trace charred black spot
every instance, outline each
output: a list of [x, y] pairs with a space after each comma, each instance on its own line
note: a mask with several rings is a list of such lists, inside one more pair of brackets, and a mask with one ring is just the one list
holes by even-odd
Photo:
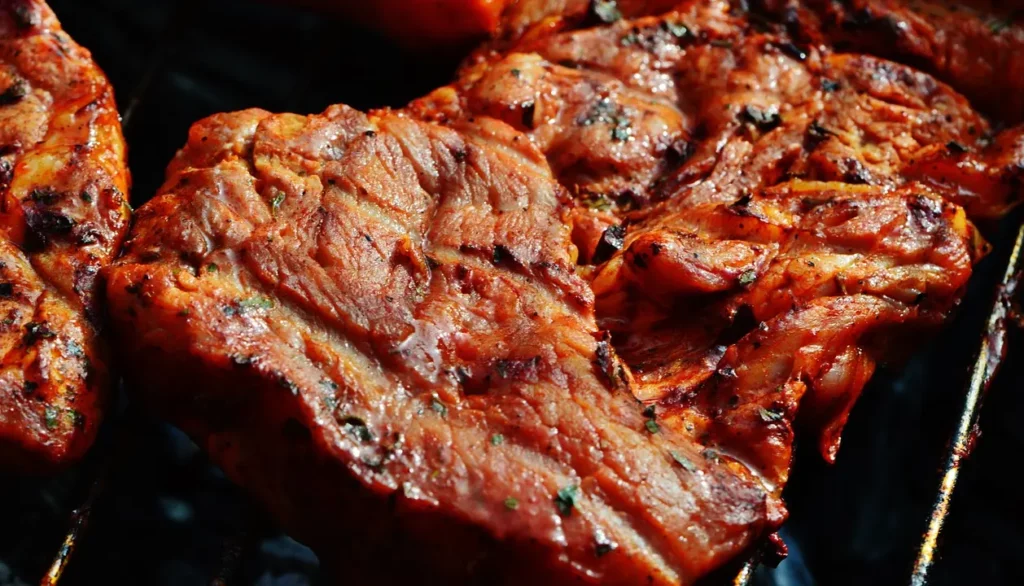
[[952, 141], [947, 142], [946, 147], [949, 152], [956, 155], [964, 154], [968, 152], [968, 148], [962, 144], [954, 140], [950, 140]]
[[52, 188], [48, 187], [38, 188], [31, 191], [29, 196], [32, 201], [46, 206], [53, 205], [61, 199], [61, 194]]
[[495, 361], [493, 367], [494, 372], [502, 379], [532, 382], [536, 381], [537, 377], [537, 371], [541, 360], [541, 356], [536, 356], [527, 360], [515, 359], [503, 359]]
[[746, 193], [729, 206], [731, 210], [742, 215], [749, 215], [748, 207], [752, 200], [752, 194]]
[[4, 106], [16, 104], [29, 94], [29, 86], [24, 80], [18, 79], [9, 85], [0, 95], [0, 106]]
[[31, 346], [40, 340], [53, 338], [57, 335], [45, 323], [31, 322], [24, 326], [25, 332], [22, 342], [24, 346]]
[[868, 184], [871, 178], [870, 174], [857, 159], [851, 158], [847, 158], [843, 160], [844, 175], [843, 173], [843, 180], [852, 184]]
[[625, 229], [619, 225], [615, 225], [607, 228], [603, 233], [596, 247], [592, 263], [597, 264], [602, 263], [609, 259], [616, 252], [621, 249], [624, 243]]
[[67, 236], [75, 226], [75, 221], [57, 210], [39, 209], [35, 207], [31, 207], [25, 210], [25, 219], [28, 229], [28, 238], [25, 246], [31, 250], [41, 248], [54, 237]]
[[820, 81], [820, 86], [823, 91], [830, 93], [838, 90], [842, 87], [839, 82], [826, 78], [822, 78]]
[[667, 162], [670, 167], [677, 167], [688, 159], [693, 153], [693, 147], [690, 142], [684, 139], [680, 139], [672, 142], [666, 150]]
[[640, 269], [647, 269], [647, 262], [644, 254], [634, 252], [631, 256], [633, 264]]
[[522, 125], [528, 129], [533, 129], [535, 121], [534, 120], [536, 107], [535, 102], [531, 100], [523, 103], [521, 106], [522, 114]]
[[820, 125], [818, 121], [814, 120], [809, 126], [805, 135], [804, 144], [805, 150], [809, 152], [814, 150], [829, 137], [835, 136], [834, 132]]
[[460, 163], [465, 161], [468, 157], [467, 152], [463, 149], [456, 149], [452, 154], [456, 161]]
[[763, 110], [753, 106], [747, 105], [740, 111], [739, 116], [741, 121], [750, 123], [756, 126], [761, 132], [768, 132], [778, 127], [782, 122], [781, 116], [776, 112]]
[[11, 298], [14, 294], [14, 287], [12, 283], [0, 283], [0, 298]]

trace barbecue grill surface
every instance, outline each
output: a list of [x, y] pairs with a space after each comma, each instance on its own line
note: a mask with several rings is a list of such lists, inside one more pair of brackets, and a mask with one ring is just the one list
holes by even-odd
[[[245, 0], [178, 1], [170, 0], [51, 0], [68, 33], [91, 50], [114, 84], [125, 120], [134, 180], [133, 205], [140, 206], [162, 181], [164, 167], [184, 141], [189, 124], [210, 113], [256, 106], [273, 111], [318, 112], [341, 101], [359, 108], [402, 104], [448, 81], [454, 63], [424, 64], [422, 55], [405, 55], [371, 34], [309, 12]], [[107, 463], [111, 468], [92, 514], [90, 527], [60, 584], [128, 583], [162, 585], [206, 585], [224, 573], [228, 584], [289, 585], [317, 584], [317, 558], [273, 528], [182, 434], [123, 404], [88, 463], [55, 479], [0, 479], [0, 586], [38, 583], [64, 538], [70, 510], [82, 500], [95, 471]], [[753, 583], [782, 585], [906, 584], [935, 494], [946, 443], [962, 405], [964, 384], [1021, 214], [1015, 214], [1001, 225], [988, 228], [997, 251], [980, 265], [960, 314], [905, 367], [880, 371], [853, 411], [836, 467], [823, 464], [810, 443], [800, 450], [786, 497], [792, 515], [782, 531], [791, 556], [776, 569], [759, 568]], [[1020, 422], [1024, 402], [1015, 391], [1024, 384], [1024, 363], [1011, 357], [992, 389], [982, 415], [983, 439], [966, 466], [944, 531], [930, 584], [1023, 584], [1024, 508], [1016, 487], [1002, 471], [1024, 447]], [[1012, 334], [1011, 353], [1023, 339]]]

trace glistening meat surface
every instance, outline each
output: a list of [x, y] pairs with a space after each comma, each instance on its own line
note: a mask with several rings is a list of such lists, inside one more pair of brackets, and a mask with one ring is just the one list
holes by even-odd
[[633, 20], [594, 21], [590, 3], [523, 2], [508, 10], [506, 33], [467, 62], [456, 82], [398, 111], [358, 112], [340, 105], [312, 117], [250, 110], [197, 122], [156, 198], [141, 209], [124, 257], [109, 273], [107, 295], [139, 397], [185, 429], [331, 566], [348, 576], [393, 583], [424, 574], [441, 583], [520, 583], [688, 584], [727, 562], [784, 520], [780, 492], [787, 478], [797, 424], [816, 432], [825, 457], [834, 458], [845, 417], [878, 362], [921, 331], [938, 326], [959, 301], [973, 264], [986, 250], [967, 217], [996, 217], [1017, 201], [1017, 131], [996, 134], [961, 94], [924, 73], [879, 58], [800, 45], [787, 28], [724, 2], [630, 3], [616, 6]]
[[80, 458], [95, 437], [109, 391], [108, 357], [97, 332], [100, 315], [97, 294], [99, 272], [117, 252], [128, 226], [127, 173], [124, 144], [111, 86], [88, 53], [65, 34], [45, 3], [33, 0], [1, 0], [0, 5], [0, 221], [0, 468], [39, 470], [68, 464]]

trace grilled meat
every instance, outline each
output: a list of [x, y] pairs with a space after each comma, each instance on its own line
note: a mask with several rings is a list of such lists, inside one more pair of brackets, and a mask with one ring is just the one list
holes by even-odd
[[108, 394], [109, 380], [106, 351], [97, 334], [98, 312], [97, 287], [99, 270], [112, 260], [127, 229], [129, 215], [125, 150], [111, 86], [88, 52], [74, 43], [62, 30], [53, 13], [39, 0], [4, 0], [0, 2], [0, 193], [3, 197], [0, 238], [0, 341], [3, 357], [0, 372], [0, 467], [26, 469], [52, 468], [78, 459], [94, 439]]
[[315, 117], [250, 111], [215, 116], [195, 124], [156, 199], [140, 209], [125, 256], [110, 271], [107, 296], [141, 399], [183, 427], [326, 561], [345, 559], [345, 573], [394, 583], [427, 572], [440, 583], [691, 583], [753, 544], [786, 517], [780, 494], [789, 472], [795, 426], [809, 427], [831, 460], [850, 409], [878, 362], [906, 345], [899, 342], [938, 326], [956, 305], [985, 244], [967, 218], [996, 217], [1016, 202], [1020, 154], [1017, 129], [997, 134], [957, 91], [922, 72], [884, 59], [801, 44], [785, 24], [718, 2], [619, 2], [616, 15], [594, 21], [591, 2], [525, 0], [508, 9], [502, 35], [467, 61], [457, 80], [401, 110], [363, 113], [338, 105]]

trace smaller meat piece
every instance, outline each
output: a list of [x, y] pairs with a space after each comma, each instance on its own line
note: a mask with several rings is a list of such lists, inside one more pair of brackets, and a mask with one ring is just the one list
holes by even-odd
[[126, 197], [129, 182], [123, 138], [110, 84], [86, 51], [69, 38], [45, 3], [34, 0], [0, 0], [0, 313], [0, 469], [39, 470], [63, 466], [81, 457], [95, 437], [109, 392], [107, 353], [98, 335], [99, 304], [95, 296], [99, 272], [117, 252], [126, 231], [130, 212]]

